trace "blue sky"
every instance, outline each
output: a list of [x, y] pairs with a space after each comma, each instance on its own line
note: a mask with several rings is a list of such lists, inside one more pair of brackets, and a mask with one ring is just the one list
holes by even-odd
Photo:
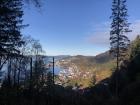
[[[42, 8], [39, 10], [31, 5], [28, 9], [25, 5], [24, 11], [25, 11], [23, 19], [25, 24], [30, 24], [30, 26], [24, 29], [23, 32], [24, 35], [30, 35], [34, 38], [39, 40], [43, 47], [46, 52], [47, 55], [95, 55], [103, 52], [109, 49], [109, 36], [110, 24], [111, 20], [109, 18], [111, 14], [111, 6], [112, 0], [46, 0], [42, 1]], [[139, 28], [140, 30], [140, 13], [139, 15], [140, 6], [139, 8], [140, 0], [128, 0], [127, 4], [129, 17], [129, 22], [131, 22], [132, 23], [131, 28], [134, 31], [128, 35], [131, 40], [133, 40], [138, 33], [140, 33]]]

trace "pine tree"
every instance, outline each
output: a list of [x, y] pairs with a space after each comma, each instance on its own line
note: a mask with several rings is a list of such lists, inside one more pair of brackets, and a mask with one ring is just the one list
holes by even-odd
[[[25, 27], [24, 26], [23, 24], [22, 26], [22, 18], [23, 14], [22, 7], [22, 0], [0, 0], [0, 58], [1, 56], [0, 61], [2, 58], [3, 57], [7, 58], [5, 59], [7, 60], [9, 56], [13, 56], [13, 54], [16, 55], [14, 54], [18, 54], [20, 53], [18, 49], [17, 51], [17, 47], [21, 46], [23, 43], [23, 41], [21, 39], [22, 35], [21, 32], [21, 28]], [[1, 65], [0, 63], [1, 68], [0, 68], [1, 70], [3, 62]]]
[[112, 30], [110, 32], [110, 37], [111, 51], [117, 58], [118, 56], [118, 61], [122, 60], [124, 55], [125, 55], [125, 51], [129, 49], [128, 48], [130, 42], [127, 36], [126, 35], [127, 33], [131, 31], [130, 29], [129, 31], [129, 27], [130, 23], [128, 23], [127, 14], [126, 3], [125, 5], [126, 1], [127, 0], [115, 0], [113, 1], [112, 10], [112, 17], [111, 15], [112, 21], [111, 28]]
[[[130, 41], [126, 35], [128, 32], [132, 32], [131, 31], [129, 28], [130, 23], [128, 23], [128, 19], [127, 18], [128, 16], [127, 11], [128, 11], [126, 7], [126, 0], [113, 0], [112, 5], [112, 15], [111, 17], [112, 21], [111, 25], [110, 38], [110, 42], [111, 48], [110, 50], [111, 54], [115, 56], [117, 60], [116, 62], [117, 64], [117, 68], [115, 69], [119, 70], [119, 64], [121, 60], [123, 60], [124, 55], [125, 57], [126, 52], [128, 49], [128, 48]], [[118, 83], [117, 82], [117, 78], [116, 81], [116, 94], [117, 92], [117, 87]]]

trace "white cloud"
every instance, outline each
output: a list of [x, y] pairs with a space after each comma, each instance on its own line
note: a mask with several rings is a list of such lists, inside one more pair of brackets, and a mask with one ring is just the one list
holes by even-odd
[[[109, 47], [109, 43], [110, 31], [110, 23], [108, 22], [104, 23], [100, 24], [102, 25], [96, 25], [94, 28], [94, 32], [93, 32], [85, 39], [89, 42], [88, 43], [94, 44], [92, 45], [98, 46], [105, 47], [103, 46]], [[140, 20], [136, 20], [136, 21], [130, 23], [132, 23], [130, 27], [130, 30], [131, 28], [132, 32], [128, 33], [127, 37], [128, 35], [128, 37], [131, 41], [135, 39], [138, 34], [140, 34]]]

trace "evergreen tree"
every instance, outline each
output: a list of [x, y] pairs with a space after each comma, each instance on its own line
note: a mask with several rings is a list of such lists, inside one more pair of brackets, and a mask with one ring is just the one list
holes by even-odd
[[126, 0], [113, 0], [112, 10], [112, 14], [111, 18], [112, 18], [111, 28], [112, 30], [110, 32], [110, 36], [111, 54], [112, 52], [114, 56], [117, 57], [117, 62], [120, 63], [118, 62], [124, 58], [122, 57], [126, 54], [125, 53], [128, 49], [128, 48], [130, 41], [126, 35], [129, 32], [131, 32], [131, 30], [129, 30], [129, 27], [130, 23], [128, 23], [127, 15]]
[[1, 59], [0, 60], [1, 60], [0, 65], [0, 69], [2, 68], [2, 64], [4, 64], [5, 62], [5, 61], [4, 59], [4, 63], [2, 63], [2, 58], [6, 59], [7, 60], [9, 56], [13, 56], [13, 54], [16, 55], [14, 54], [19, 54], [19, 50], [17, 50], [17, 47], [21, 46], [23, 43], [23, 41], [21, 39], [22, 35], [21, 32], [21, 28], [25, 27], [24, 26], [23, 24], [22, 26], [22, 18], [23, 14], [22, 7], [22, 0], [0, 0], [0, 55]]
[[[127, 36], [125, 35], [129, 32], [131, 32], [131, 30], [129, 28], [130, 23], [128, 23], [128, 21], [127, 17], [128, 17], [126, 5], [126, 0], [113, 0], [112, 5], [112, 13], [111, 20], [112, 18], [111, 28], [110, 35], [110, 39], [111, 51], [110, 49], [111, 54], [112, 54], [116, 57], [117, 61], [116, 64], [117, 62], [117, 68], [115, 69], [119, 70], [119, 64], [121, 60], [123, 60], [124, 55], [125, 57], [126, 52], [128, 49], [129, 44], [130, 42]], [[117, 78], [116, 80], [116, 90], [117, 88]], [[116, 92], [117, 94], [117, 89]]]

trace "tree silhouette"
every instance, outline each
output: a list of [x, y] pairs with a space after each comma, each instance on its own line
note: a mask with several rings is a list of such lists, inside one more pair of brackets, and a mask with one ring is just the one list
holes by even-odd
[[[129, 44], [130, 42], [127, 36], [125, 35], [129, 32], [131, 32], [131, 30], [129, 28], [130, 23], [128, 23], [127, 15], [128, 17], [126, 5], [126, 0], [113, 0], [112, 5], [112, 17], [111, 15], [112, 22], [111, 24], [110, 39], [111, 50], [110, 48], [111, 55], [112, 54], [116, 57], [117, 61], [116, 60], [117, 66], [117, 68], [115, 69], [119, 70], [119, 64], [122, 59], [123, 61], [123, 57], [124, 57], [126, 52], [128, 49]], [[116, 80], [116, 94], [117, 92], [117, 78]]]
[[23, 13], [22, 8], [22, 4], [21, 0], [0, 0], [0, 21], [1, 19], [0, 24], [0, 59], [1, 57], [0, 62], [1, 60], [0, 65], [0, 69], [2, 69], [2, 67], [7, 60], [8, 60], [9, 56], [12, 56], [16, 54], [19, 54], [19, 50], [16, 48], [22, 45], [23, 43], [23, 41], [21, 39], [22, 35], [20, 31], [24, 26], [23, 24], [22, 26], [22, 19]]

